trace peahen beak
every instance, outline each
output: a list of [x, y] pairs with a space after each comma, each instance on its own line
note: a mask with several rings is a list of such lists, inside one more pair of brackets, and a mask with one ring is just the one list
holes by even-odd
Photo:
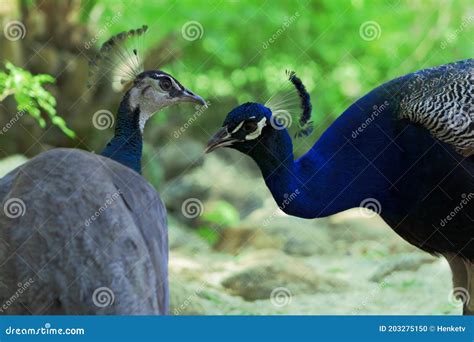
[[180, 95], [180, 100], [183, 102], [191, 102], [199, 104], [203, 106], [207, 107], [207, 103], [206, 102], [203, 98], [187, 89], [184, 89]]
[[238, 140], [232, 138], [227, 129], [227, 126], [225, 126], [220, 128], [208, 142], [208, 143], [204, 151], [205, 153], [209, 153], [221, 147], [229, 146], [231, 145]]

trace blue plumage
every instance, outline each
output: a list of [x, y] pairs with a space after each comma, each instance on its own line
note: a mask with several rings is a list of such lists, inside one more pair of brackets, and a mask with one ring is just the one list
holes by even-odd
[[141, 173], [141, 165], [142, 149], [143, 145], [142, 140], [142, 134], [140, 130], [139, 123], [140, 109], [131, 110], [128, 105], [129, 99], [129, 94], [127, 93], [124, 97], [120, 105], [117, 116], [115, 134], [111, 141], [107, 145], [101, 154], [127, 166], [139, 173]]
[[[474, 259], [474, 226], [474, 201], [469, 202], [444, 225], [442, 220], [470, 194], [474, 194], [474, 164], [471, 157], [467, 158], [458, 153], [453, 145], [434, 137], [433, 128], [406, 118], [402, 104], [413, 94], [411, 86], [420, 79], [422, 88], [451, 75], [457, 75], [452, 82], [468, 78], [472, 71], [472, 59], [407, 75], [389, 82], [375, 89], [351, 105], [323, 134], [311, 149], [300, 158], [294, 160], [291, 136], [286, 129], [276, 129], [268, 123], [272, 114], [270, 110], [261, 104], [246, 103], [231, 111], [226, 118], [223, 126], [208, 144], [207, 152], [222, 146], [234, 148], [250, 156], [258, 165], [265, 181], [277, 204], [288, 214], [305, 218], [314, 218], [328, 216], [350, 208], [363, 206], [368, 201], [374, 202], [382, 218], [402, 237], [413, 244], [429, 252], [438, 254], [457, 253], [466, 258]], [[443, 101], [460, 101], [456, 94], [445, 92]], [[447, 130], [444, 136], [455, 135], [455, 130]], [[422, 103], [412, 105], [420, 110], [426, 104]], [[459, 82], [458, 86], [450, 87], [456, 91], [464, 84]], [[426, 105], [437, 109], [436, 102]]]

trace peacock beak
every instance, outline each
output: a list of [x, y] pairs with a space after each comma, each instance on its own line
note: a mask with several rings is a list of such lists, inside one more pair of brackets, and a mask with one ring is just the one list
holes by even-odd
[[205, 153], [209, 153], [221, 147], [229, 146], [231, 145], [238, 140], [232, 138], [227, 129], [227, 126], [225, 126], [220, 128], [208, 142], [208, 143], [204, 151]]
[[207, 109], [207, 104], [206, 102], [203, 98], [187, 89], [184, 89], [180, 95], [180, 100], [183, 102], [191, 102], [199, 104], [206, 107]]

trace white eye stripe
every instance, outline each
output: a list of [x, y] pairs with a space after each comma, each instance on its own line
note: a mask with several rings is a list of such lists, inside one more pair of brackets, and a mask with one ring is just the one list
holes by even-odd
[[243, 121], [239, 123], [236, 127], [231, 133], [232, 134], [238, 131], [243, 125], [245, 121]]
[[266, 125], [266, 118], [264, 117], [257, 123], [257, 127], [256, 130], [249, 134], [244, 138], [247, 140], [253, 140], [257, 138], [261, 135], [263, 129]]

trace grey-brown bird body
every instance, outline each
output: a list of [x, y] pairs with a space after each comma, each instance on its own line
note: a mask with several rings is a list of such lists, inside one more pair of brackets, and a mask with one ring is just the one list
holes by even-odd
[[[157, 193], [146, 180], [132, 170], [108, 158], [75, 149], [55, 149], [41, 154], [11, 172], [0, 180], [0, 200], [4, 207], [0, 212], [0, 314], [139, 314], [143, 315], [164, 314], [168, 311], [168, 294], [167, 271], [168, 252], [166, 210]], [[13, 207], [16, 199], [17, 208]]]

